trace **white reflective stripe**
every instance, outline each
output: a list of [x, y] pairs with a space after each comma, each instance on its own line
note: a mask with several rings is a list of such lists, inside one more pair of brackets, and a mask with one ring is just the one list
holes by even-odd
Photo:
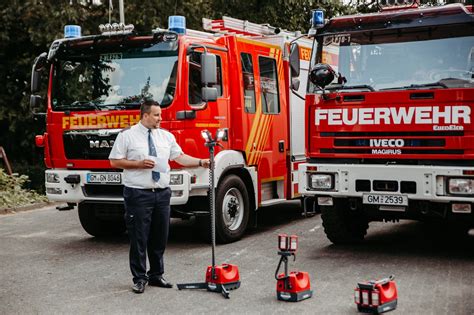
[[369, 303], [369, 296], [368, 291], [362, 291], [362, 304], [364, 304], [368, 305]]
[[373, 291], [371, 295], [372, 301], [372, 303], [370, 304], [377, 306], [379, 305], [379, 292], [375, 291]]
[[360, 304], [360, 292], [359, 290], [355, 290], [354, 295], [355, 302], [356, 304]]

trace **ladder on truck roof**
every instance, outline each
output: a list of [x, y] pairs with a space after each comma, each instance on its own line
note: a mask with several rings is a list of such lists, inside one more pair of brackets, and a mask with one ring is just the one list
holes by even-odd
[[267, 24], [259, 24], [250, 22], [247, 20], [242, 20], [225, 16], [223, 18], [214, 20], [204, 18], [202, 19], [203, 27], [206, 31], [210, 31], [215, 33], [236, 35], [251, 36], [259, 36], [280, 35], [284, 35], [292, 37], [297, 37], [301, 35], [301, 32], [292, 32], [274, 27]]

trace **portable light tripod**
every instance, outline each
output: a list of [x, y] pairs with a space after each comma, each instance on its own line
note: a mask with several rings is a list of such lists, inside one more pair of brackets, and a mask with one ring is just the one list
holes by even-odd
[[178, 284], [177, 286], [179, 290], [186, 289], [206, 289], [213, 292], [221, 292], [225, 298], [229, 298], [229, 291], [240, 287], [239, 271], [237, 265], [227, 264], [216, 266], [215, 259], [215, 247], [216, 243], [215, 228], [215, 200], [214, 171], [215, 167], [214, 160], [214, 149], [216, 145], [221, 145], [217, 142], [226, 136], [226, 129], [219, 129], [216, 134], [216, 138], [213, 140], [211, 133], [207, 130], [203, 130], [201, 133], [206, 142], [205, 145], [208, 147], [210, 155], [210, 167], [209, 174], [210, 188], [209, 193], [211, 216], [211, 227], [212, 249], [212, 265], [207, 268], [206, 273], [205, 282], [197, 283], [192, 283]]
[[[296, 259], [296, 255], [295, 255], [298, 245], [298, 237], [294, 235], [289, 236], [285, 234], [280, 234], [278, 237], [279, 254], [281, 257], [277, 268], [275, 272], [275, 278], [277, 281], [277, 299], [283, 301], [292, 302], [296, 302], [307, 299], [312, 297], [313, 292], [310, 287], [310, 278], [308, 273], [303, 271], [296, 271], [288, 272], [288, 258], [292, 256]], [[284, 273], [279, 273], [282, 263], [284, 264]]]

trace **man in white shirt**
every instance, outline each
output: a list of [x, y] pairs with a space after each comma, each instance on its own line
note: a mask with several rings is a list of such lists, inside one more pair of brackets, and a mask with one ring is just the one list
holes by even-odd
[[[169, 187], [170, 178], [168, 160], [173, 160], [181, 165], [188, 167], [209, 167], [210, 159], [198, 159], [185, 154], [177, 143], [174, 135], [167, 131], [159, 128], [162, 119], [161, 115], [162, 111], [158, 103], [152, 100], [144, 100], [141, 106], [141, 119], [139, 123], [120, 132], [117, 137], [109, 157], [112, 167], [123, 169], [125, 220], [130, 240], [130, 266], [134, 283], [132, 290], [136, 293], [143, 293], [147, 284], [171, 289], [172, 285], [163, 278], [164, 269], [163, 258], [168, 236], [170, 216], [170, 203], [171, 191]], [[147, 251], [149, 259], [150, 267], [147, 273], [146, 266]]]

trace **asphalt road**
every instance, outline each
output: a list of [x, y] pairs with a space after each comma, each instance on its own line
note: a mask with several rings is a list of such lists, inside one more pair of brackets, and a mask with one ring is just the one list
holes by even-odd
[[[325, 237], [319, 215], [304, 219], [299, 215], [297, 203], [290, 203], [283, 206], [266, 208], [259, 217], [259, 226], [239, 242], [217, 247], [217, 262], [238, 264], [240, 270], [242, 285], [238, 290], [232, 291], [230, 299], [226, 301], [220, 294], [203, 291], [185, 291], [148, 287], [143, 295], [131, 293], [131, 278], [128, 266], [128, 240], [126, 236], [102, 240], [91, 237], [81, 229], [76, 211], [60, 212], [50, 208], [0, 216], [0, 314], [113, 313], [232, 313], [357, 314], [352, 293], [358, 281], [395, 275], [399, 293], [398, 308], [390, 314], [474, 314], [474, 235], [463, 238], [447, 238], [444, 231], [428, 232], [424, 225], [416, 222], [390, 223], [371, 223], [366, 241], [358, 246], [333, 246]], [[189, 222], [173, 220], [169, 244], [165, 256], [166, 278], [173, 283], [202, 281], [211, 258], [210, 246], [198, 239]], [[299, 248], [295, 262], [290, 262], [290, 270], [309, 271], [314, 297], [296, 304], [276, 301], [274, 273], [279, 259], [277, 253], [277, 233], [299, 234]]]

